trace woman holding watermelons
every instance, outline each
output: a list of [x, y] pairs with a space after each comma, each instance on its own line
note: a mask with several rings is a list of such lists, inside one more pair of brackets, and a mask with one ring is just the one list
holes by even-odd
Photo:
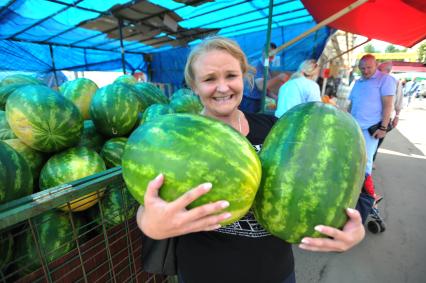
[[[137, 220], [140, 229], [148, 236], [155, 239], [162, 239], [179, 236], [176, 249], [179, 281], [186, 283], [224, 282], [283, 283], [295, 282], [293, 255], [290, 244], [269, 234], [255, 220], [252, 212], [247, 213], [241, 220], [222, 228], [220, 224], [231, 216], [223, 210], [230, 204], [226, 200], [218, 201], [191, 209], [186, 209], [192, 202], [214, 190], [210, 184], [201, 184], [174, 201], [166, 202], [158, 196], [164, 181], [168, 180], [161, 174], [149, 183], [144, 198], [144, 206], [139, 208]], [[276, 121], [276, 118], [261, 114], [250, 114], [241, 112], [238, 108], [243, 95], [243, 77], [249, 73], [250, 67], [244, 54], [235, 41], [221, 37], [215, 37], [203, 41], [189, 55], [185, 69], [185, 78], [187, 83], [200, 98], [204, 108], [201, 114], [221, 121], [229, 125], [242, 134], [259, 150], [265, 138]], [[299, 247], [311, 251], [346, 251], [361, 241], [365, 234], [359, 213], [349, 208], [347, 214], [349, 219], [342, 230], [322, 225], [317, 226], [324, 238], [303, 238]]]

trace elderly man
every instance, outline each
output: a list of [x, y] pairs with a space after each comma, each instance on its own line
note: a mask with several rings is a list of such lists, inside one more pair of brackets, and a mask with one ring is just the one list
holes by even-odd
[[[350, 102], [350, 112], [358, 123], [362, 130], [366, 144], [367, 154], [366, 179], [365, 186], [367, 193], [374, 197], [376, 197], [372, 180], [371, 175], [374, 154], [378, 145], [379, 139], [385, 137], [388, 126], [390, 122], [390, 118], [393, 108], [393, 98], [396, 92], [396, 82], [393, 77], [385, 73], [380, 72], [377, 68], [377, 63], [375, 57], [370, 54], [366, 54], [360, 60], [358, 66], [362, 74], [361, 78], [356, 81], [351, 91], [349, 98]], [[368, 128], [379, 123], [381, 125], [370, 135]]]

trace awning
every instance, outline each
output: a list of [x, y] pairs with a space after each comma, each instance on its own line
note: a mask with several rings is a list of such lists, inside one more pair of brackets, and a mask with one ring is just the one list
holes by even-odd
[[[426, 38], [426, 1], [422, 0], [370, 0], [365, 3], [327, 25], [327, 26], [371, 38], [380, 40], [407, 47], [411, 47]], [[328, 0], [324, 1], [312, 0], [301, 0], [305, 7], [317, 22], [323, 21], [332, 15], [358, 1], [352, 0]]]

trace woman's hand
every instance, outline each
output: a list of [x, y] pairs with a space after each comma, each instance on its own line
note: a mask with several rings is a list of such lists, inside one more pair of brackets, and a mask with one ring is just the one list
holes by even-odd
[[229, 213], [219, 213], [220, 211], [229, 206], [229, 202], [223, 200], [207, 204], [189, 210], [185, 208], [196, 199], [210, 191], [212, 185], [209, 183], [202, 184], [186, 193], [174, 201], [170, 202], [166, 202], [159, 197], [158, 192], [164, 181], [164, 176], [161, 174], [152, 180], [148, 185], [144, 198], [144, 206], [139, 207], [136, 218], [139, 228], [149, 237], [155, 239], [163, 239], [190, 233], [194, 232], [215, 230], [221, 226], [218, 224], [232, 215]]
[[332, 238], [314, 238], [306, 237], [302, 239], [302, 242], [299, 246], [301, 249], [313, 251], [328, 252], [342, 252], [346, 251], [350, 249], [359, 243], [364, 238], [365, 234], [365, 230], [359, 213], [356, 209], [346, 209], [349, 219], [345, 225], [342, 230], [337, 229], [332, 227], [319, 225], [315, 227], [317, 231]]

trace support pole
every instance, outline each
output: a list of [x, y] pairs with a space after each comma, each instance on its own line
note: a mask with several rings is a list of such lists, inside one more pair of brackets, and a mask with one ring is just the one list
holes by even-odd
[[265, 112], [265, 100], [267, 92], [268, 71], [269, 67], [269, 56], [266, 55], [269, 54], [269, 50], [271, 34], [272, 17], [273, 13], [273, 0], [269, 0], [269, 9], [268, 22], [265, 47], [262, 57], [265, 56], [264, 61], [263, 82], [263, 87], [261, 101], [261, 108], [260, 112], [263, 113]]
[[312, 33], [334, 21], [353, 10], [354, 9], [370, 0], [358, 0], [352, 4], [336, 13], [319, 23], [317, 25], [306, 31], [300, 35], [280, 46], [274, 50], [268, 55], [272, 56], [291, 45], [307, 36]]
[[123, 21], [120, 17], [118, 20], [119, 24], [119, 30], [120, 42], [121, 56], [121, 60], [122, 64], [123, 74], [126, 74], [125, 59], [125, 51], [123, 43], [123, 33], [122, 29], [123, 25]]
[[332, 58], [327, 60], [325, 64], [327, 64], [335, 59], [340, 57], [344, 55], [345, 54], [346, 54], [363, 45], [369, 42], [370, 40], [371, 42], [371, 39], [367, 39], [367, 40], [347, 50], [337, 55]]
[[52, 62], [52, 66], [53, 70], [54, 78], [56, 86], [56, 88], [59, 88], [59, 84], [57, 75], [56, 70], [55, 62], [54, 58], [53, 49], [52, 45], [49, 44], [49, 48]]

